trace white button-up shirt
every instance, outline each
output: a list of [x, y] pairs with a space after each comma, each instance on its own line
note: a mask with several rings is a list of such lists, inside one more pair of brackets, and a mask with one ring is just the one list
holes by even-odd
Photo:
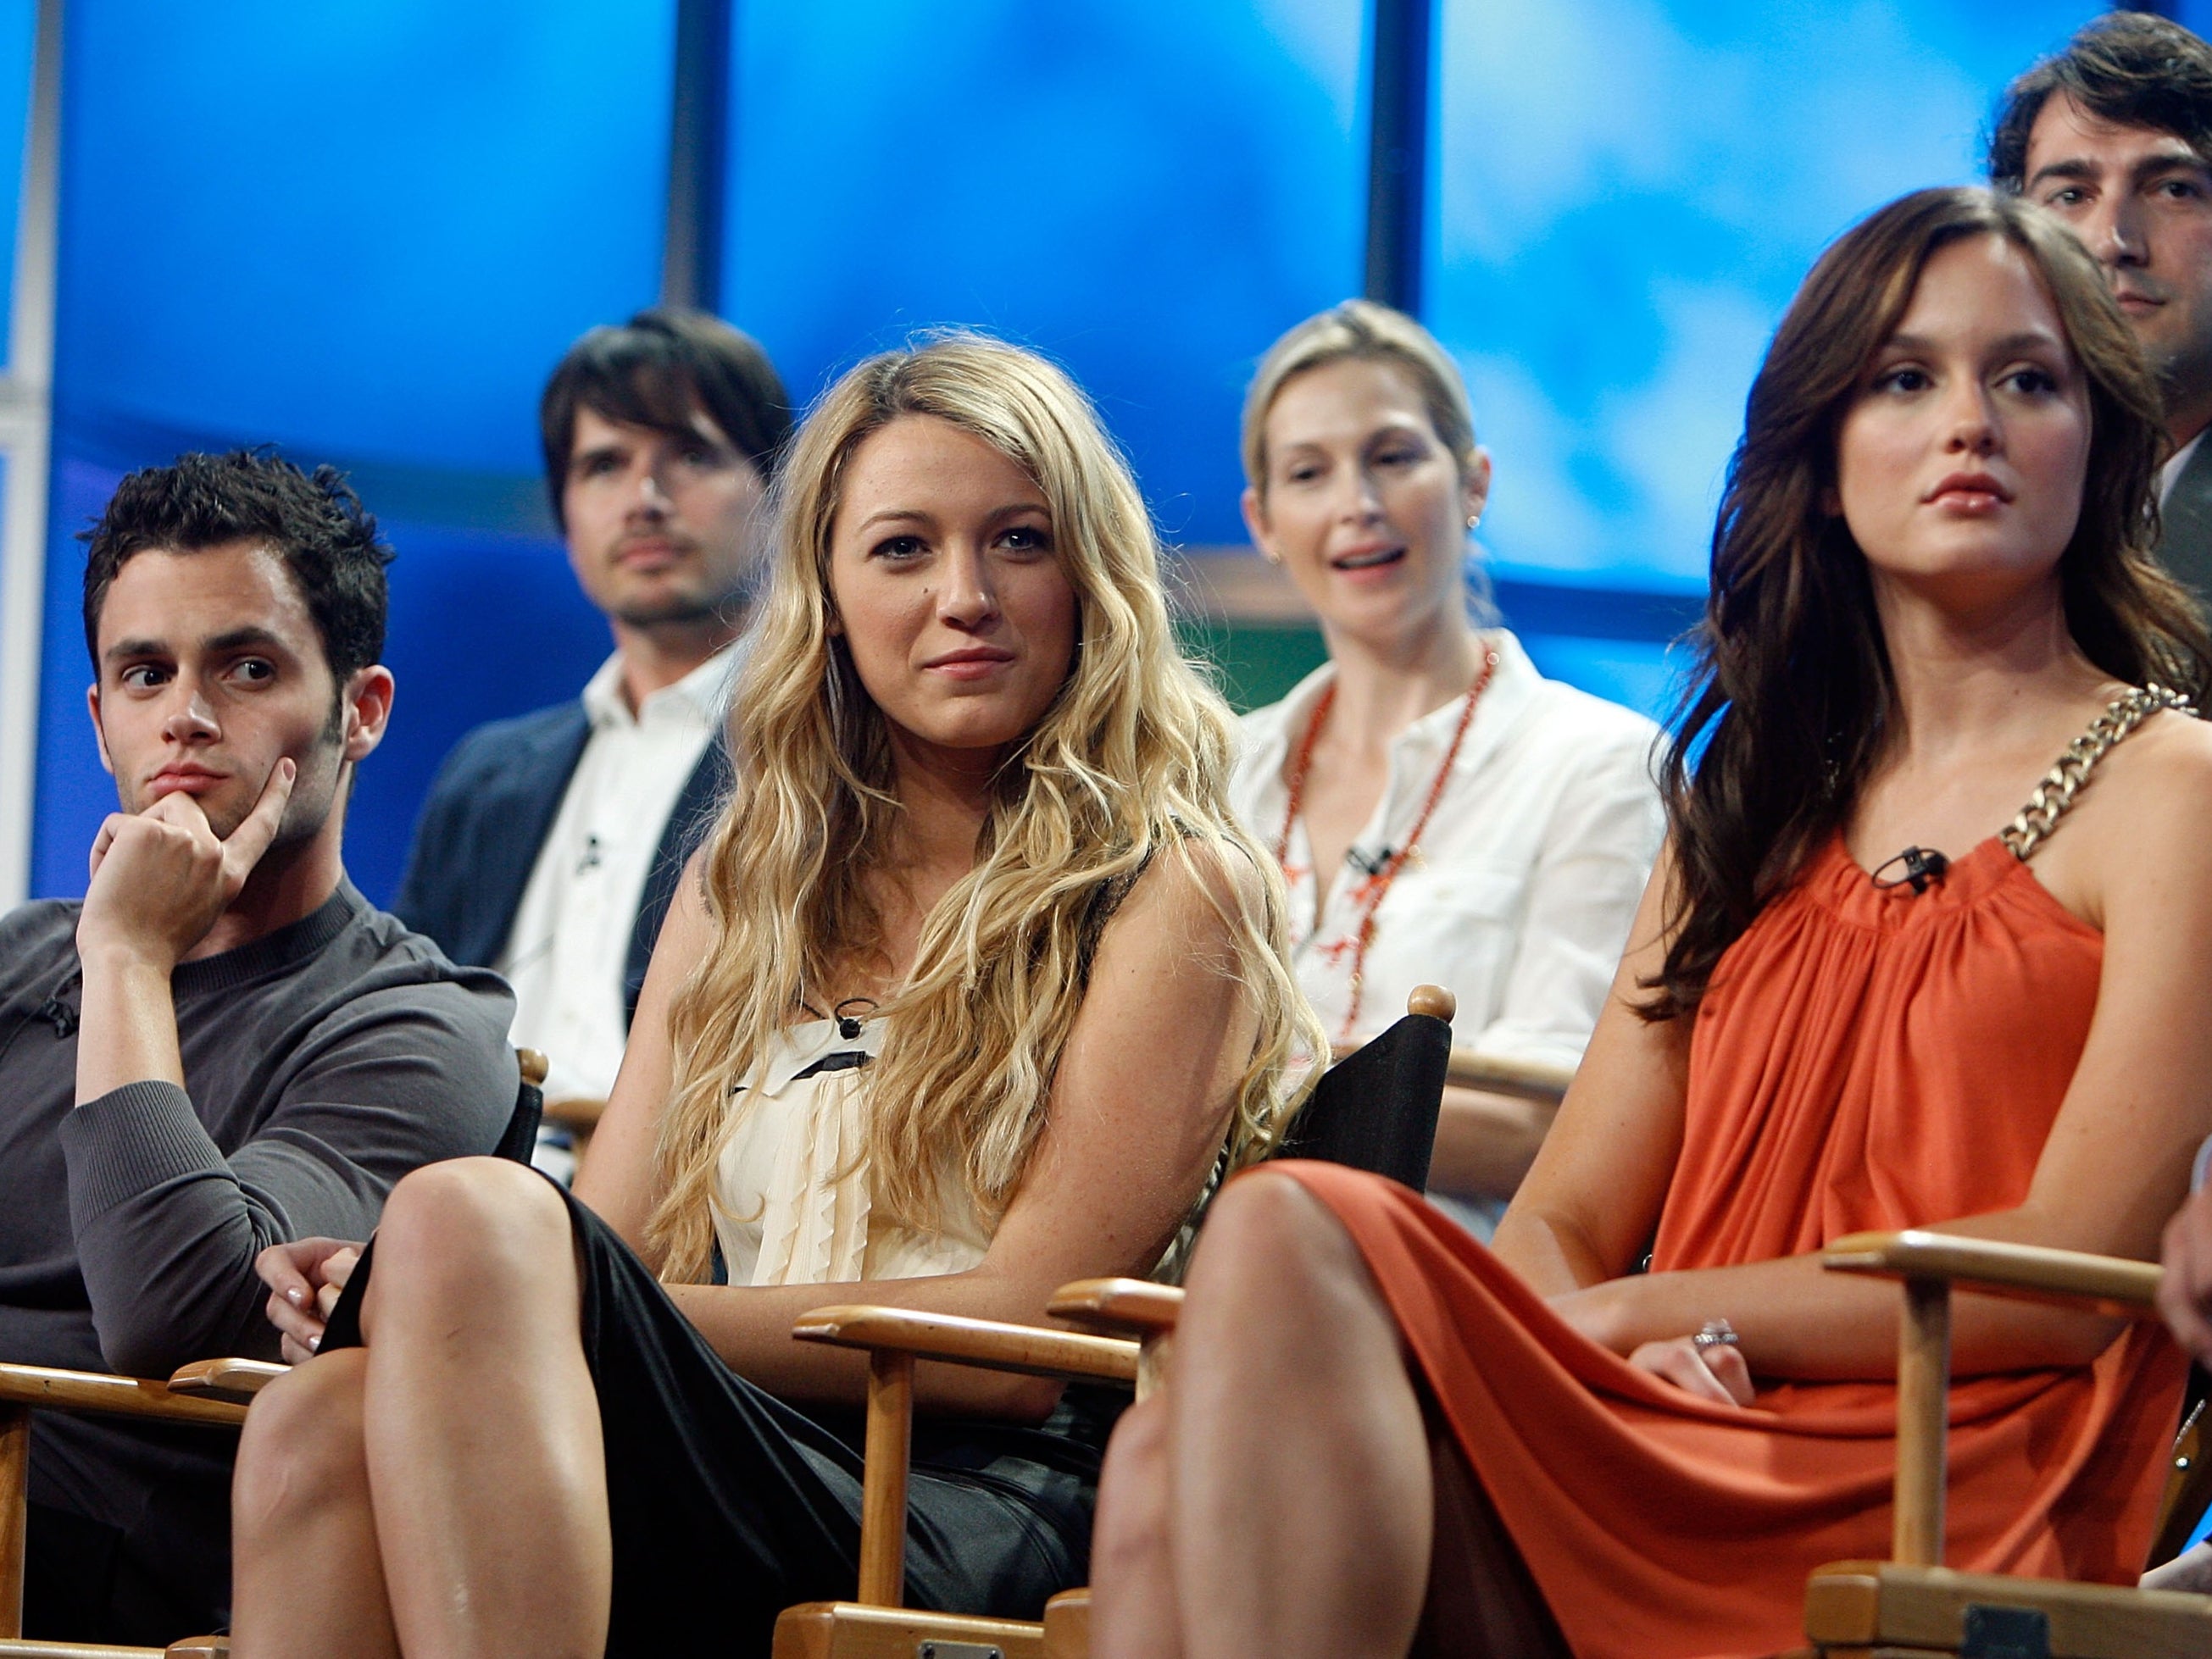
[[[1500, 660], [1477, 706], [1427, 828], [1376, 911], [1357, 1023], [1347, 1033], [1352, 971], [1369, 890], [1367, 877], [1413, 830], [1448, 751], [1464, 706], [1458, 698], [1414, 722], [1391, 744], [1388, 786], [1371, 817], [1356, 837], [1317, 920], [1312, 856], [1303, 822], [1291, 823], [1286, 857], [1296, 975], [1333, 1040], [1368, 1040], [1401, 1017], [1416, 985], [1437, 983], [1455, 994], [1455, 1044], [1501, 1058], [1577, 1065], [1600, 1012], [1662, 835], [1662, 814], [1651, 770], [1657, 728], [1641, 715], [1541, 676], [1510, 631], [1486, 633]], [[1279, 702], [1248, 714], [1231, 798], [1249, 829], [1271, 851], [1282, 842], [1288, 805], [1285, 769], [1334, 670], [1324, 665]]]
[[548, 1100], [607, 1097], [623, 1057], [628, 1034], [623, 983], [630, 939], [653, 857], [682, 790], [721, 727], [734, 656], [726, 647], [681, 680], [647, 696], [634, 715], [623, 697], [619, 655], [604, 664], [581, 693], [591, 732], [526, 886], [505, 951], [494, 966], [513, 986], [517, 1006], [511, 1042], [544, 1051], [551, 1065], [544, 1091]]

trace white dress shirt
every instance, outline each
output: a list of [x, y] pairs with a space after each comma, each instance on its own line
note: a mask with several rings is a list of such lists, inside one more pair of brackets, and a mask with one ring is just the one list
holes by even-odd
[[623, 981], [631, 934], [654, 855], [683, 788], [721, 727], [732, 665], [732, 648], [726, 648], [681, 680], [647, 696], [634, 715], [622, 696], [620, 657], [609, 658], [582, 691], [591, 732], [525, 889], [505, 951], [494, 966], [514, 987], [517, 1006], [511, 1041], [546, 1053], [551, 1066], [544, 1091], [547, 1100], [608, 1097], [628, 1038]]
[[2202, 431], [2174, 452], [2161, 466], [2158, 480], [2159, 503], [2163, 507], [2197, 450], [2204, 441], [2206, 434]]
[[[1413, 988], [1434, 982], [1457, 996], [1454, 1044], [1498, 1058], [1577, 1065], [1605, 998], [1662, 836], [1662, 813], [1651, 772], [1657, 728], [1641, 715], [1541, 676], [1510, 631], [1486, 632], [1500, 660], [1476, 708], [1426, 830], [1376, 908], [1357, 1020], [1347, 1031], [1352, 967], [1372, 870], [1413, 831], [1464, 709], [1458, 698], [1414, 722], [1391, 744], [1388, 786], [1371, 817], [1355, 838], [1317, 919], [1312, 856], [1303, 821], [1290, 824], [1286, 862], [1296, 976], [1333, 1041], [1366, 1041], [1402, 1016]], [[1231, 799], [1247, 826], [1270, 851], [1282, 843], [1289, 801], [1285, 770], [1335, 671], [1324, 665], [1279, 702], [1247, 714]]]

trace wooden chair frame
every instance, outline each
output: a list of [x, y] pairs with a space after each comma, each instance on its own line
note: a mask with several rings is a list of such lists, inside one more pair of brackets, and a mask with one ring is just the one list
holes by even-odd
[[[1960, 1573], [1942, 1566], [1950, 1295], [1954, 1287], [2069, 1303], [2126, 1317], [2152, 1317], [2160, 1269], [2148, 1264], [1923, 1232], [1848, 1237], [1826, 1253], [1829, 1267], [1903, 1279], [1907, 1308], [1900, 1334], [1899, 1460], [1891, 1563], [1838, 1563], [1816, 1572], [1808, 1588], [1806, 1634], [1829, 1659], [1925, 1659], [1966, 1651], [1970, 1632], [2013, 1616], [2039, 1632], [2055, 1659], [2167, 1659], [2212, 1651], [2212, 1597]], [[1146, 1281], [1103, 1279], [1065, 1285], [1049, 1305], [1053, 1316], [1124, 1338], [1105, 1349], [1054, 1346], [1066, 1334], [874, 1308], [830, 1308], [809, 1316], [795, 1331], [801, 1338], [869, 1350], [872, 1365], [861, 1607], [816, 1603], [791, 1610], [780, 1631], [775, 1659], [823, 1659], [832, 1612], [880, 1611], [884, 1634], [928, 1632], [976, 1644], [995, 1644], [1007, 1659], [1082, 1659], [1088, 1592], [1056, 1596], [1042, 1626], [1017, 1626], [1025, 1640], [1013, 1644], [981, 1620], [890, 1613], [898, 1607], [913, 1359], [926, 1358], [1103, 1381], [1133, 1380], [1141, 1398], [1162, 1381], [1183, 1292]], [[2192, 1425], [2178, 1451], [2162, 1506], [2160, 1551], [2173, 1551], [2211, 1488]], [[876, 1376], [893, 1378], [878, 1395]]]
[[[34, 1409], [53, 1409], [234, 1428], [241, 1425], [252, 1395], [289, 1368], [271, 1362], [230, 1358], [195, 1362], [179, 1370], [166, 1382], [0, 1362], [0, 1659], [219, 1659], [229, 1650], [227, 1636], [195, 1637], [158, 1649], [23, 1640], [22, 1624], [27, 1522], [30, 1415]], [[517, 1106], [501, 1142], [500, 1153], [526, 1162], [542, 1104], [537, 1094], [549, 1070], [546, 1056], [532, 1048], [517, 1049], [519, 1079]]]
[[1057, 1291], [1048, 1307], [1053, 1316], [1129, 1336], [1078, 1333], [872, 1306], [842, 1306], [815, 1310], [794, 1326], [795, 1337], [869, 1352], [859, 1584], [855, 1601], [805, 1603], [786, 1611], [777, 1625], [772, 1659], [908, 1659], [931, 1642], [949, 1659], [996, 1651], [1001, 1659], [1080, 1659], [1087, 1650], [1087, 1589], [1054, 1596], [1042, 1624], [911, 1611], [902, 1608], [907, 1487], [909, 1480], [914, 1364], [918, 1358], [1132, 1387], [1141, 1400], [1164, 1382], [1171, 1338], [1184, 1293], [1176, 1288], [1134, 1279], [1075, 1281]]
[[[866, 1350], [870, 1354], [859, 1589], [855, 1601], [808, 1603], [787, 1610], [778, 1625], [773, 1659], [910, 1659], [926, 1643], [964, 1644], [963, 1656], [995, 1651], [1004, 1659], [1079, 1659], [1087, 1650], [1087, 1589], [1066, 1592], [1048, 1602], [1042, 1625], [906, 1611], [902, 1607], [914, 1361], [929, 1359], [1077, 1380], [1133, 1384], [1142, 1400], [1164, 1379], [1182, 1291], [1146, 1280], [1106, 1278], [1064, 1285], [1048, 1307], [1051, 1315], [1101, 1334], [1085, 1335], [994, 1322], [951, 1318], [877, 1306], [826, 1307], [805, 1316], [793, 1329], [798, 1338]], [[1496, 1059], [1452, 1048], [1436, 1081], [1557, 1105], [1572, 1079], [1571, 1068]], [[1455, 1000], [1441, 988], [1423, 985], [1408, 997], [1407, 1014], [1450, 1021]], [[1396, 1160], [1375, 1144], [1354, 1155], [1382, 1152], [1388, 1169]], [[1392, 1170], [1401, 1179], [1415, 1179], [1411, 1164]], [[1358, 1050], [1337, 1050], [1339, 1063]], [[1426, 1169], [1425, 1143], [1417, 1167]]]
[[[1911, 1230], [1838, 1238], [1823, 1255], [1826, 1268], [1901, 1279], [1905, 1306], [1899, 1333], [1898, 1457], [1891, 1561], [1838, 1563], [1817, 1571], [1808, 1583], [1804, 1628], [1817, 1653], [1839, 1659], [1992, 1651], [2058, 1659], [2175, 1659], [2212, 1651], [2212, 1596], [1951, 1571], [1943, 1566], [1951, 1298], [1954, 1289], [2071, 1305], [2124, 1318], [2153, 1319], [2162, 1270], [2154, 1264]], [[2202, 1463], [2191, 1442], [2178, 1455], [2165, 1492], [2162, 1541], [2186, 1525], [2189, 1497], [2202, 1498]]]

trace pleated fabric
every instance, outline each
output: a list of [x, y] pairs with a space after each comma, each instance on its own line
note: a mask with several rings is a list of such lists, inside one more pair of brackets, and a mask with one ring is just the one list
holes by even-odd
[[[1814, 1252], [1847, 1232], [1928, 1224], [2019, 1204], [2077, 1063], [2095, 1007], [2103, 944], [1995, 839], [1981, 844], [1925, 893], [1875, 888], [1836, 838], [1727, 953], [1714, 976], [1692, 1035], [1684, 1142], [1654, 1247], [1655, 1270], [1721, 1267]], [[1452, 1430], [1577, 1654], [1597, 1659], [1763, 1655], [1800, 1644], [1806, 1577], [1827, 1561], [1887, 1556], [1895, 1454], [1895, 1389], [1889, 1382], [1765, 1385], [1747, 1412], [1703, 1404], [1577, 1334], [1480, 1245], [1402, 1187], [1328, 1165], [1282, 1164], [1337, 1214], [1364, 1254]], [[1967, 1570], [2131, 1583], [2142, 1568], [2176, 1420], [2185, 1362], [2160, 1327], [2133, 1325], [2090, 1366], [1966, 1378], [1952, 1389], [1948, 1565]]]

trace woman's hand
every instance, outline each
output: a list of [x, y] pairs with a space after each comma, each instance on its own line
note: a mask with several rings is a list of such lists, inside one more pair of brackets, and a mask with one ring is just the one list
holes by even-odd
[[1739, 1349], [1731, 1343], [1711, 1343], [1700, 1349], [1692, 1337], [1683, 1337], [1643, 1343], [1627, 1357], [1631, 1366], [1653, 1373], [1698, 1399], [1743, 1407], [1753, 1404], [1754, 1393], [1748, 1368]]
[[1634, 1297], [1642, 1280], [1630, 1279], [1609, 1280], [1547, 1298], [1550, 1307], [1565, 1322], [1593, 1342], [1624, 1354], [1630, 1364], [1659, 1376], [1695, 1396], [1717, 1403], [1748, 1407], [1755, 1395], [1748, 1368], [1739, 1349], [1732, 1343], [1710, 1343], [1701, 1349], [1690, 1336], [1634, 1342], [1624, 1334], [1633, 1327]]
[[257, 1257], [256, 1273], [271, 1288], [265, 1315], [279, 1332], [282, 1358], [288, 1364], [297, 1364], [312, 1357], [319, 1347], [326, 1325], [361, 1256], [362, 1246], [350, 1242], [315, 1237], [268, 1247]]

